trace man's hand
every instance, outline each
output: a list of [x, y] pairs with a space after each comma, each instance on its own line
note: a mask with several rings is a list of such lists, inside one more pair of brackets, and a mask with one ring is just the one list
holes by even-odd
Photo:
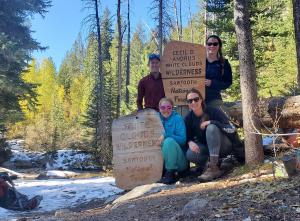
[[210, 87], [212, 82], [210, 79], [205, 79], [205, 86], [206, 86]]
[[164, 139], [164, 137], [162, 134], [157, 141], [156, 144], [157, 146], [161, 146]]
[[191, 141], [188, 143], [189, 148], [192, 152], [199, 153], [200, 153], [200, 148], [195, 142]]

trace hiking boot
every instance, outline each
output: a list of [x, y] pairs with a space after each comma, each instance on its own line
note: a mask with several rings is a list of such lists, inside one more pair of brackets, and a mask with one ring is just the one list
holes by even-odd
[[235, 163], [233, 159], [231, 158], [225, 158], [225, 160], [224, 158], [220, 164], [220, 169], [225, 172], [226, 170], [226, 172], [231, 171], [234, 167], [234, 163]]
[[190, 174], [194, 176], [198, 176], [202, 175], [203, 171], [204, 171], [205, 167], [199, 166], [197, 166], [190, 169]]
[[209, 165], [208, 167], [202, 175], [197, 178], [202, 182], [207, 182], [211, 181], [220, 177], [224, 174], [224, 170], [223, 172], [217, 165]]
[[161, 178], [162, 179], [158, 182], [161, 183], [166, 184], [168, 185], [176, 183], [177, 179], [175, 171], [166, 171], [165, 174], [165, 176]]

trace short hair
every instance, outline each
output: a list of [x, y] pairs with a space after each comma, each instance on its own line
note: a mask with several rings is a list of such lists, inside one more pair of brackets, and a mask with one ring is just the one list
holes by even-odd
[[161, 103], [165, 102], [169, 102], [172, 106], [173, 108], [174, 104], [174, 101], [173, 103], [172, 99], [165, 97], [163, 98], [159, 101], [159, 105], [160, 107]]

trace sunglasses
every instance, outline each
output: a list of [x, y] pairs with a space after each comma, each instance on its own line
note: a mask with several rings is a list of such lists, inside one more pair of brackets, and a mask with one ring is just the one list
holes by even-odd
[[166, 105], [162, 105], [158, 108], [161, 108], [159, 109], [163, 111], [166, 110], [172, 110], [172, 106], [170, 105], [168, 105], [164, 106]]
[[206, 44], [208, 45], [206, 46], [213, 46], [211, 45], [215, 46], [218, 46], [220, 44], [217, 42], [212, 42], [214, 43], [210, 42]]
[[192, 104], [194, 100], [194, 102], [199, 102], [200, 98], [201, 97], [195, 97], [197, 98], [187, 99], [187, 103], [190, 104]]

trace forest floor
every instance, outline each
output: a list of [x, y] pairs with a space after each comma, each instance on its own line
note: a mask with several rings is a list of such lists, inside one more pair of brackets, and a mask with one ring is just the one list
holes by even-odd
[[233, 172], [219, 180], [207, 183], [200, 183], [194, 178], [185, 178], [176, 184], [176, 188], [126, 201], [120, 204], [108, 204], [104, 201], [97, 201], [71, 209], [56, 215], [46, 214], [29, 218], [28, 220], [75, 220], [79, 221], [108, 220], [118, 221], [129, 220], [137, 221], [144, 220], [215, 220], [219, 221], [232, 220], [241, 220], [245, 221], [256, 220], [300, 220], [300, 176], [289, 179], [280, 177], [275, 179], [269, 166], [264, 166], [254, 169], [249, 169], [244, 166], [236, 168]]

